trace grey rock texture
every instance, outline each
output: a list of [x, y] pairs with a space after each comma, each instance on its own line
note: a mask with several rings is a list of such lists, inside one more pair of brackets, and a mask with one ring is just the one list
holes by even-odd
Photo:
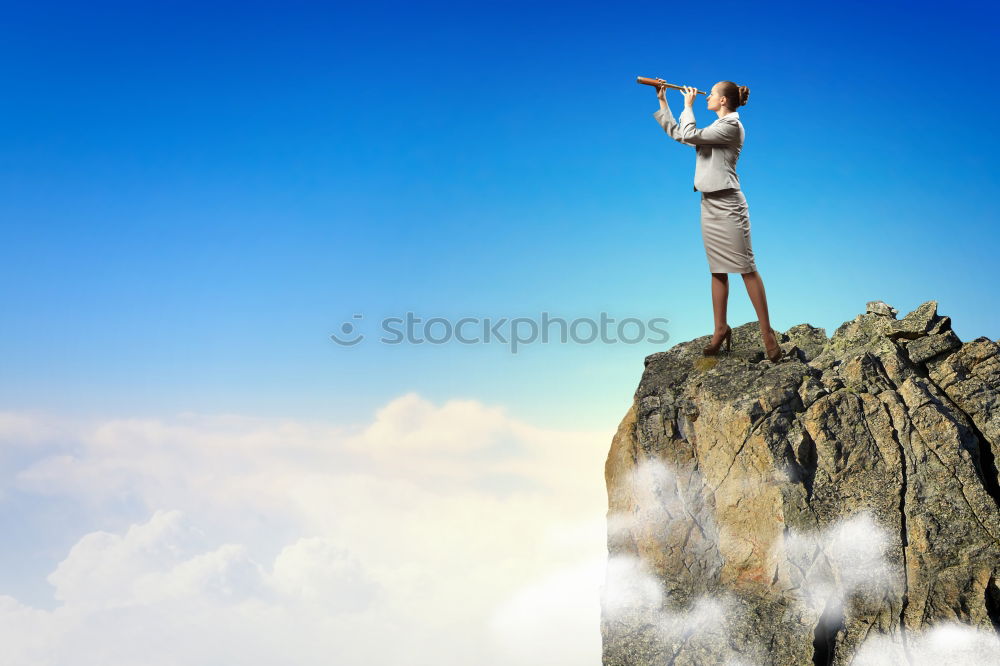
[[803, 323], [778, 336], [787, 357], [775, 364], [765, 359], [757, 321], [733, 329], [732, 353], [704, 358], [705, 336], [649, 356], [632, 405], [614, 436], [606, 464], [609, 560], [602, 601], [603, 664], [610, 665], [681, 664], [804, 664], [921, 663], [923, 633], [942, 622], [961, 623], [992, 650], [1000, 623], [1000, 346], [985, 336], [963, 344], [931, 300], [898, 320], [896, 308], [875, 300], [832, 334]]

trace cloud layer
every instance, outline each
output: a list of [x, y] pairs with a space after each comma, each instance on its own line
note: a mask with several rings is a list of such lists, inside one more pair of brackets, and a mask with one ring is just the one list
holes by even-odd
[[[598, 594], [604, 567], [606, 494], [602, 477], [609, 433], [551, 431], [518, 421], [501, 409], [465, 399], [435, 405], [411, 392], [388, 403], [369, 423], [353, 427], [226, 415], [182, 414], [170, 419], [129, 419], [84, 423], [16, 414], [0, 417], [0, 439], [20, 441], [28, 455], [6, 469], [4, 488], [40, 514], [65, 501], [81, 508], [74, 523], [61, 526], [76, 542], [49, 567], [52, 608], [34, 607], [9, 595], [0, 597], [0, 635], [12, 665], [75, 664], [360, 663], [383, 664], [600, 663]], [[553, 623], [569, 631], [562, 639], [538, 628]], [[18, 543], [25, 553], [39, 544]]]

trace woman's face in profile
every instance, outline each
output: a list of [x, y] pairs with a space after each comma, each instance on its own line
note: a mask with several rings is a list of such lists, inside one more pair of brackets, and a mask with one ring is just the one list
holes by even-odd
[[716, 84], [711, 90], [709, 95], [707, 98], [707, 110], [716, 111], [721, 108], [721, 98], [717, 92], [718, 84]]

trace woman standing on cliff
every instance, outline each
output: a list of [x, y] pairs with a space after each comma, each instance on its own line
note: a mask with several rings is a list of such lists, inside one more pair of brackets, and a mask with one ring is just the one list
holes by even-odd
[[728, 273], [737, 272], [742, 275], [748, 294], [756, 311], [767, 358], [776, 363], [783, 355], [770, 324], [763, 280], [757, 271], [751, 244], [748, 204], [740, 186], [735, 167], [744, 142], [745, 132], [735, 108], [747, 104], [749, 89], [729, 81], [722, 81], [715, 84], [707, 98], [707, 109], [717, 113], [719, 119], [703, 129], [696, 129], [692, 106], [697, 90], [686, 86], [682, 91], [685, 105], [678, 123], [674, 118], [665, 98], [665, 86], [657, 86], [657, 96], [661, 108], [653, 115], [669, 136], [681, 143], [694, 146], [696, 150], [694, 190], [701, 192], [701, 226], [704, 245], [710, 269], [715, 327], [711, 343], [703, 350], [705, 355], [716, 355], [724, 342], [728, 352], [731, 345], [731, 329], [726, 321], [729, 284]]

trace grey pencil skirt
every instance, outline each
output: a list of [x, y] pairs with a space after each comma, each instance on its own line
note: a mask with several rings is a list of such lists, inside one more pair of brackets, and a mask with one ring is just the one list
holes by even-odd
[[744, 273], [757, 271], [751, 243], [749, 211], [747, 201], [740, 189], [729, 189], [708, 193], [702, 192], [701, 207], [701, 223], [702, 235], [710, 272], [715, 273]]

